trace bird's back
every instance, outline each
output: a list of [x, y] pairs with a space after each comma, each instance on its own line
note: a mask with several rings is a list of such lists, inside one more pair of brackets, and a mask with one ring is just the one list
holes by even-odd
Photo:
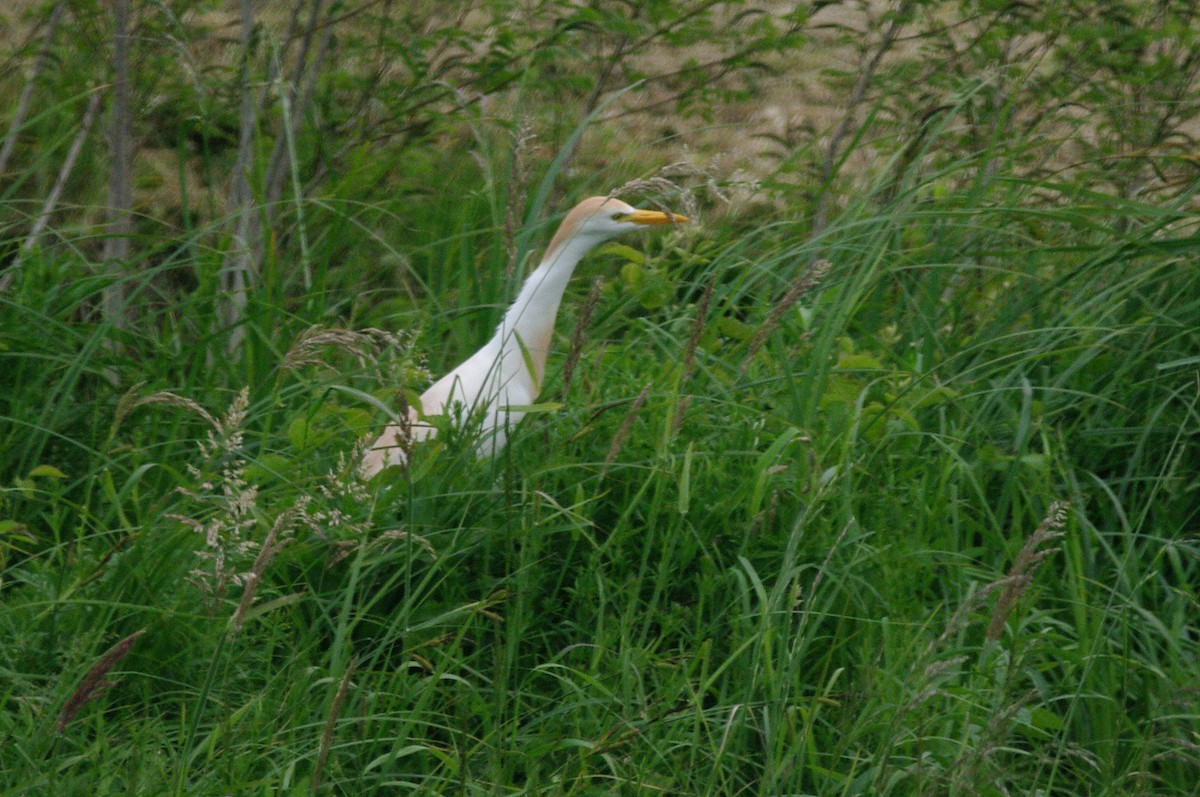
[[511, 334], [506, 345], [498, 333], [486, 345], [450, 372], [439, 379], [420, 396], [419, 408], [409, 407], [407, 431], [398, 425], [389, 425], [363, 459], [363, 473], [370, 476], [389, 466], [406, 464], [405, 450], [413, 443], [432, 438], [436, 433], [436, 427], [429, 423], [429, 419], [445, 416], [478, 432], [477, 452], [480, 457], [491, 456], [506, 444], [507, 429], [518, 422], [525, 413], [508, 409], [532, 404], [537, 398], [537, 384], [524, 352]]

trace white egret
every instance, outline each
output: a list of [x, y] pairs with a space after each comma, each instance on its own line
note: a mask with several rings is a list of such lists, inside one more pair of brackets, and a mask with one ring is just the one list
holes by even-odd
[[434, 436], [436, 429], [427, 419], [448, 414], [457, 419], [478, 419], [480, 439], [476, 447], [480, 458], [492, 455], [506, 444], [507, 431], [525, 415], [521, 408], [535, 403], [541, 386], [557, 312], [569, 279], [582, 256], [600, 243], [647, 226], [687, 222], [686, 216], [661, 211], [636, 209], [616, 198], [592, 197], [581, 202], [567, 214], [552, 239], [541, 263], [529, 276], [491, 339], [479, 350], [431, 386], [420, 397], [418, 406], [408, 406], [406, 423], [389, 425], [365, 454], [360, 469], [369, 478], [391, 465], [404, 465], [411, 444]]

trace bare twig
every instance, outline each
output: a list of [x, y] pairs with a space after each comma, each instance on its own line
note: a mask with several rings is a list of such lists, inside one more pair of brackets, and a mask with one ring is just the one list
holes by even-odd
[[[324, 0], [312, 0], [308, 22], [302, 35], [300, 49], [296, 56], [291, 75], [286, 84], [279, 87], [280, 100], [286, 105], [291, 119], [303, 117], [306, 112], [332, 36], [333, 25], [320, 25], [321, 12]], [[274, 209], [282, 196], [285, 177], [293, 165], [288, 146], [286, 131], [281, 131], [276, 138], [268, 164], [265, 200], [270, 218], [274, 216]], [[309, 57], [315, 32], [322, 27], [322, 35], [311, 63]], [[284, 118], [283, 123], [288, 124], [290, 119]]]
[[49, 58], [53, 40], [63, 12], [68, 4], [60, 1], [53, 8], [46, 22], [46, 28], [42, 38], [42, 44], [22, 91], [10, 121], [9, 130], [0, 147], [0, 175], [5, 173], [20, 130], [25, 120], [36, 84]]
[[8, 288], [19, 269], [23, 259], [36, 245], [55, 210], [62, 193], [99, 112], [104, 94], [98, 89], [93, 91], [87, 107], [81, 120], [80, 127], [59, 170], [56, 180], [44, 203], [28, 235], [24, 241], [14, 261], [0, 278], [0, 293]]
[[896, 10], [876, 49], [861, 71], [848, 99], [846, 112], [830, 137], [822, 165], [819, 185], [821, 191], [814, 214], [812, 228], [814, 233], [822, 231], [827, 225], [832, 181], [837, 163], [842, 154], [841, 149], [842, 141], [850, 132], [857, 118], [856, 111], [863, 101], [867, 90], [885, 54], [891, 49], [901, 28], [908, 19], [914, 0], [904, 0]]

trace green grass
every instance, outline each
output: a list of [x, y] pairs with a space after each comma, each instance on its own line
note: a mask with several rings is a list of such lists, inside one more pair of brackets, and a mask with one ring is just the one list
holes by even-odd
[[[354, 202], [351, 182], [304, 213], [313, 287], [305, 291], [284, 250], [252, 299], [243, 357], [225, 354], [214, 276], [220, 256], [203, 229], [186, 241], [140, 241], [152, 252], [131, 283], [136, 323], [127, 331], [98, 318], [98, 297], [106, 282], [89, 261], [89, 240], [39, 254], [0, 302], [0, 781], [4, 794], [1190, 794], [1195, 786], [1200, 274], [1186, 213], [1022, 180], [1002, 170], [980, 178], [976, 163], [913, 171], [887, 189], [848, 200], [829, 228], [812, 238], [799, 217], [705, 225], [593, 256], [581, 267], [558, 323], [560, 349], [542, 398], [562, 406], [529, 416], [497, 460], [475, 463], [469, 444], [448, 434], [416, 453], [410, 473], [360, 485], [344, 457], [403, 389], [421, 389], [417, 358], [438, 373], [483, 341], [513, 288], [500, 238], [503, 185], [481, 179], [461, 197], [409, 198], [403, 215], [396, 204]], [[421, 330], [411, 346], [376, 352], [380, 365], [330, 345], [322, 351], [331, 368], [283, 366], [294, 341], [311, 325]], [[57, 730], [64, 705], [100, 659], [120, 639], [145, 630], [105, 679], [112, 682]], [[581, 360], [564, 395], [560, 364], [590, 281], [605, 280]], [[221, 578], [198, 526], [219, 531], [222, 574], [252, 571], [273, 528], [284, 544], [263, 566], [253, 603], [241, 607], [245, 586]], [[1039, 566], [1007, 576], [1056, 500], [1070, 505]], [[832, 266], [817, 289], [771, 316], [815, 258]], [[772, 318], [771, 334], [752, 352], [753, 334]]]

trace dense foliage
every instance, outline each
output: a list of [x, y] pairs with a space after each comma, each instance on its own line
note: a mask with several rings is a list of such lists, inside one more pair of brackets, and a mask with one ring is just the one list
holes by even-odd
[[[498, 793], [563, 794], [1193, 794], [1199, 757], [1200, 283], [1196, 157], [1200, 14], [1189, 2], [1003, 3], [526, 2], [233, 4], [132, 0], [129, 128], [94, 53], [120, 73], [111, 4], [80, 0], [9, 10], [2, 93], [10, 101], [0, 169], [0, 778], [4, 794]], [[542, 399], [494, 461], [476, 462], [469, 440], [448, 431], [415, 452], [411, 468], [364, 483], [354, 467], [355, 446], [410, 394], [485, 340], [560, 209], [625, 184], [624, 196], [687, 211], [698, 223], [660, 237], [611, 244], [585, 261], [569, 291]], [[800, 85], [825, 91], [748, 150], [752, 108], [800, 103]], [[136, 152], [126, 176], [109, 147], [123, 134]]]

